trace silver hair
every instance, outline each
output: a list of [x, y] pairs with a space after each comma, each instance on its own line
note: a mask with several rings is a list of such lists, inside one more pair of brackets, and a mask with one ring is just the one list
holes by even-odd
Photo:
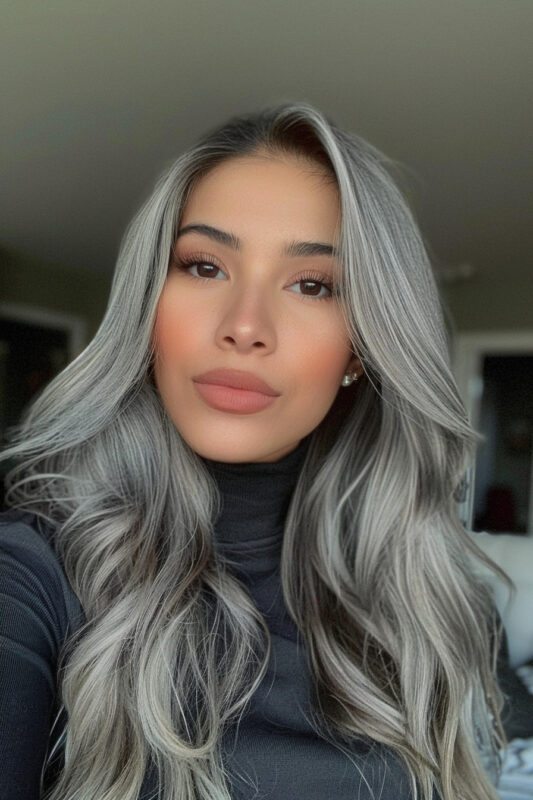
[[336, 742], [367, 736], [391, 748], [405, 763], [416, 796], [429, 800], [435, 787], [444, 800], [493, 800], [504, 735], [500, 719], [502, 699], [493, 671], [500, 634], [489, 589], [475, 573], [476, 562], [497, 569], [472, 542], [458, 519], [454, 495], [478, 438], [470, 426], [450, 371], [447, 339], [436, 287], [421, 235], [382, 155], [360, 138], [342, 130], [308, 103], [289, 103], [232, 119], [207, 135], [173, 164], [129, 226], [121, 247], [106, 313], [92, 342], [32, 401], [1, 457], [17, 460], [6, 481], [6, 504], [31, 511], [56, 526], [55, 545], [88, 621], [64, 648], [59, 672], [61, 697], [68, 714], [65, 741], [65, 765], [49, 800], [135, 800], [149, 761], [158, 768], [163, 800], [230, 800], [220, 752], [221, 731], [241, 713], [264, 674], [269, 651], [268, 628], [245, 589], [215, 558], [211, 537], [221, 498], [204, 464], [178, 434], [163, 406], [153, 382], [154, 320], [183, 206], [196, 182], [223, 160], [257, 153], [301, 155], [337, 182], [341, 205], [338, 245], [342, 272], [339, 298], [355, 352], [361, 357], [365, 373], [356, 386], [341, 390], [323, 422], [314, 431], [286, 520], [281, 565], [283, 590], [289, 611], [305, 637], [318, 698], [317, 717]]

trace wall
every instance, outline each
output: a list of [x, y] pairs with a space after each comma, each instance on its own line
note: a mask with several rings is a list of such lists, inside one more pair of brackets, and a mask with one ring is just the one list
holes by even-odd
[[475, 331], [516, 330], [533, 329], [533, 314], [531, 269], [521, 274], [514, 274], [498, 277], [480, 274], [469, 280], [445, 286], [442, 291], [442, 295], [457, 331]]
[[88, 341], [92, 338], [100, 323], [106, 308], [111, 282], [111, 275], [94, 274], [81, 270], [74, 271], [66, 267], [48, 262], [38, 262], [3, 250], [0, 254], [0, 297], [3, 302], [12, 302], [65, 312], [82, 317], [86, 321]]

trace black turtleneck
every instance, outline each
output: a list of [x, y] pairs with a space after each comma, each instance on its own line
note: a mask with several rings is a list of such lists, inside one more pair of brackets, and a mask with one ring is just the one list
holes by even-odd
[[[369, 742], [354, 742], [350, 758], [319, 734], [311, 722], [314, 705], [313, 687], [304, 644], [285, 607], [280, 582], [280, 557], [285, 517], [307, 449], [308, 440], [304, 440], [290, 453], [276, 463], [230, 464], [204, 460], [220, 488], [224, 506], [215, 526], [215, 550], [246, 588], [266, 620], [271, 636], [271, 653], [264, 678], [237, 725], [226, 731], [221, 745], [233, 800], [328, 800], [371, 800], [407, 800], [411, 795], [405, 773], [388, 751]], [[62, 567], [49, 541], [54, 532], [40, 527], [32, 514], [11, 510], [0, 515], [0, 532], [2, 613], [0, 617], [0, 680], [2, 723], [0, 727], [0, 800], [39, 800], [39, 780], [54, 714], [57, 655], [80, 608]], [[141, 795], [143, 800], [157, 796], [158, 780], [154, 770], [148, 770]]]
[[206, 465], [214, 477], [220, 492], [223, 504], [221, 513], [215, 524], [214, 541], [215, 551], [247, 588], [271, 629], [296, 642], [297, 630], [285, 608], [281, 591], [279, 570], [284, 524], [290, 502], [308, 447], [309, 440], [304, 438], [296, 448], [280, 460], [272, 463], [242, 463], [236, 464], [205, 460]]
[[280, 581], [280, 559], [285, 518], [310, 440], [304, 439], [293, 451], [275, 463], [233, 464], [205, 461], [215, 479], [223, 499], [223, 507], [215, 526], [215, 550], [248, 590], [267, 623], [271, 637], [271, 652], [267, 672], [238, 725], [227, 731], [223, 739], [223, 757], [230, 777], [232, 797], [236, 800], [290, 800], [295, 797], [304, 800], [348, 799], [369, 800], [374, 797], [383, 800], [406, 800], [411, 794], [405, 774], [395, 759], [381, 746], [368, 742], [353, 743], [349, 757], [323, 736], [312, 722], [315, 707], [313, 686], [303, 641], [285, 606]]

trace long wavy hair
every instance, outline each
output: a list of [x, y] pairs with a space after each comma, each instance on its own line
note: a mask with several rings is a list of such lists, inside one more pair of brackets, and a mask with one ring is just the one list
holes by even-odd
[[157, 766], [163, 800], [230, 800], [220, 746], [222, 730], [240, 716], [265, 672], [269, 651], [268, 629], [244, 587], [216, 559], [211, 538], [221, 499], [204, 463], [182, 438], [164, 409], [153, 380], [153, 323], [184, 203], [199, 178], [225, 159], [254, 153], [297, 154], [322, 167], [337, 183], [342, 209], [337, 243], [342, 270], [339, 298], [353, 346], [366, 370], [358, 385], [340, 391], [329, 413], [313, 433], [286, 520], [281, 565], [283, 593], [290, 613], [305, 638], [323, 729], [341, 744], [362, 736], [383, 743], [404, 761], [416, 796], [429, 800], [435, 788], [445, 800], [493, 800], [504, 736], [500, 718], [502, 698], [494, 676], [499, 636], [491, 593], [474, 569], [480, 562], [497, 569], [473, 543], [457, 517], [455, 493], [477, 443], [450, 372], [447, 337], [432, 272], [419, 231], [382, 155], [357, 136], [344, 131], [307, 103], [289, 103], [228, 120], [176, 160], [133, 220], [122, 243], [106, 313], [92, 342], [42, 392], [25, 412], [1, 457], [17, 460], [6, 480], [6, 505], [33, 512], [55, 527], [54, 544], [87, 620], [62, 650], [59, 691], [69, 718], [64, 733], [64, 765], [50, 800], [135, 800], [149, 764]]

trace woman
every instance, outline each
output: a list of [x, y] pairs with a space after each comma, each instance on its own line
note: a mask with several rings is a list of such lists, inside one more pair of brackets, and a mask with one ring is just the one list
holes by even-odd
[[[123, 242], [106, 314], [93, 341], [35, 400], [3, 456], [22, 461], [9, 475], [7, 501], [14, 510], [2, 515], [7, 604], [4, 689], [11, 731], [8, 735], [10, 797], [37, 797], [40, 766], [52, 799], [177, 798], [432, 798], [475, 800], [497, 797], [485, 769], [498, 770], [501, 698], [491, 666], [498, 641], [490, 593], [474, 569], [484, 559], [458, 521], [454, 496], [475, 442], [449, 368], [446, 337], [432, 274], [416, 225], [375, 150], [355, 136], [342, 131], [307, 104], [288, 104], [231, 120], [178, 159], [136, 217]], [[58, 714], [49, 736], [54, 700]]]

